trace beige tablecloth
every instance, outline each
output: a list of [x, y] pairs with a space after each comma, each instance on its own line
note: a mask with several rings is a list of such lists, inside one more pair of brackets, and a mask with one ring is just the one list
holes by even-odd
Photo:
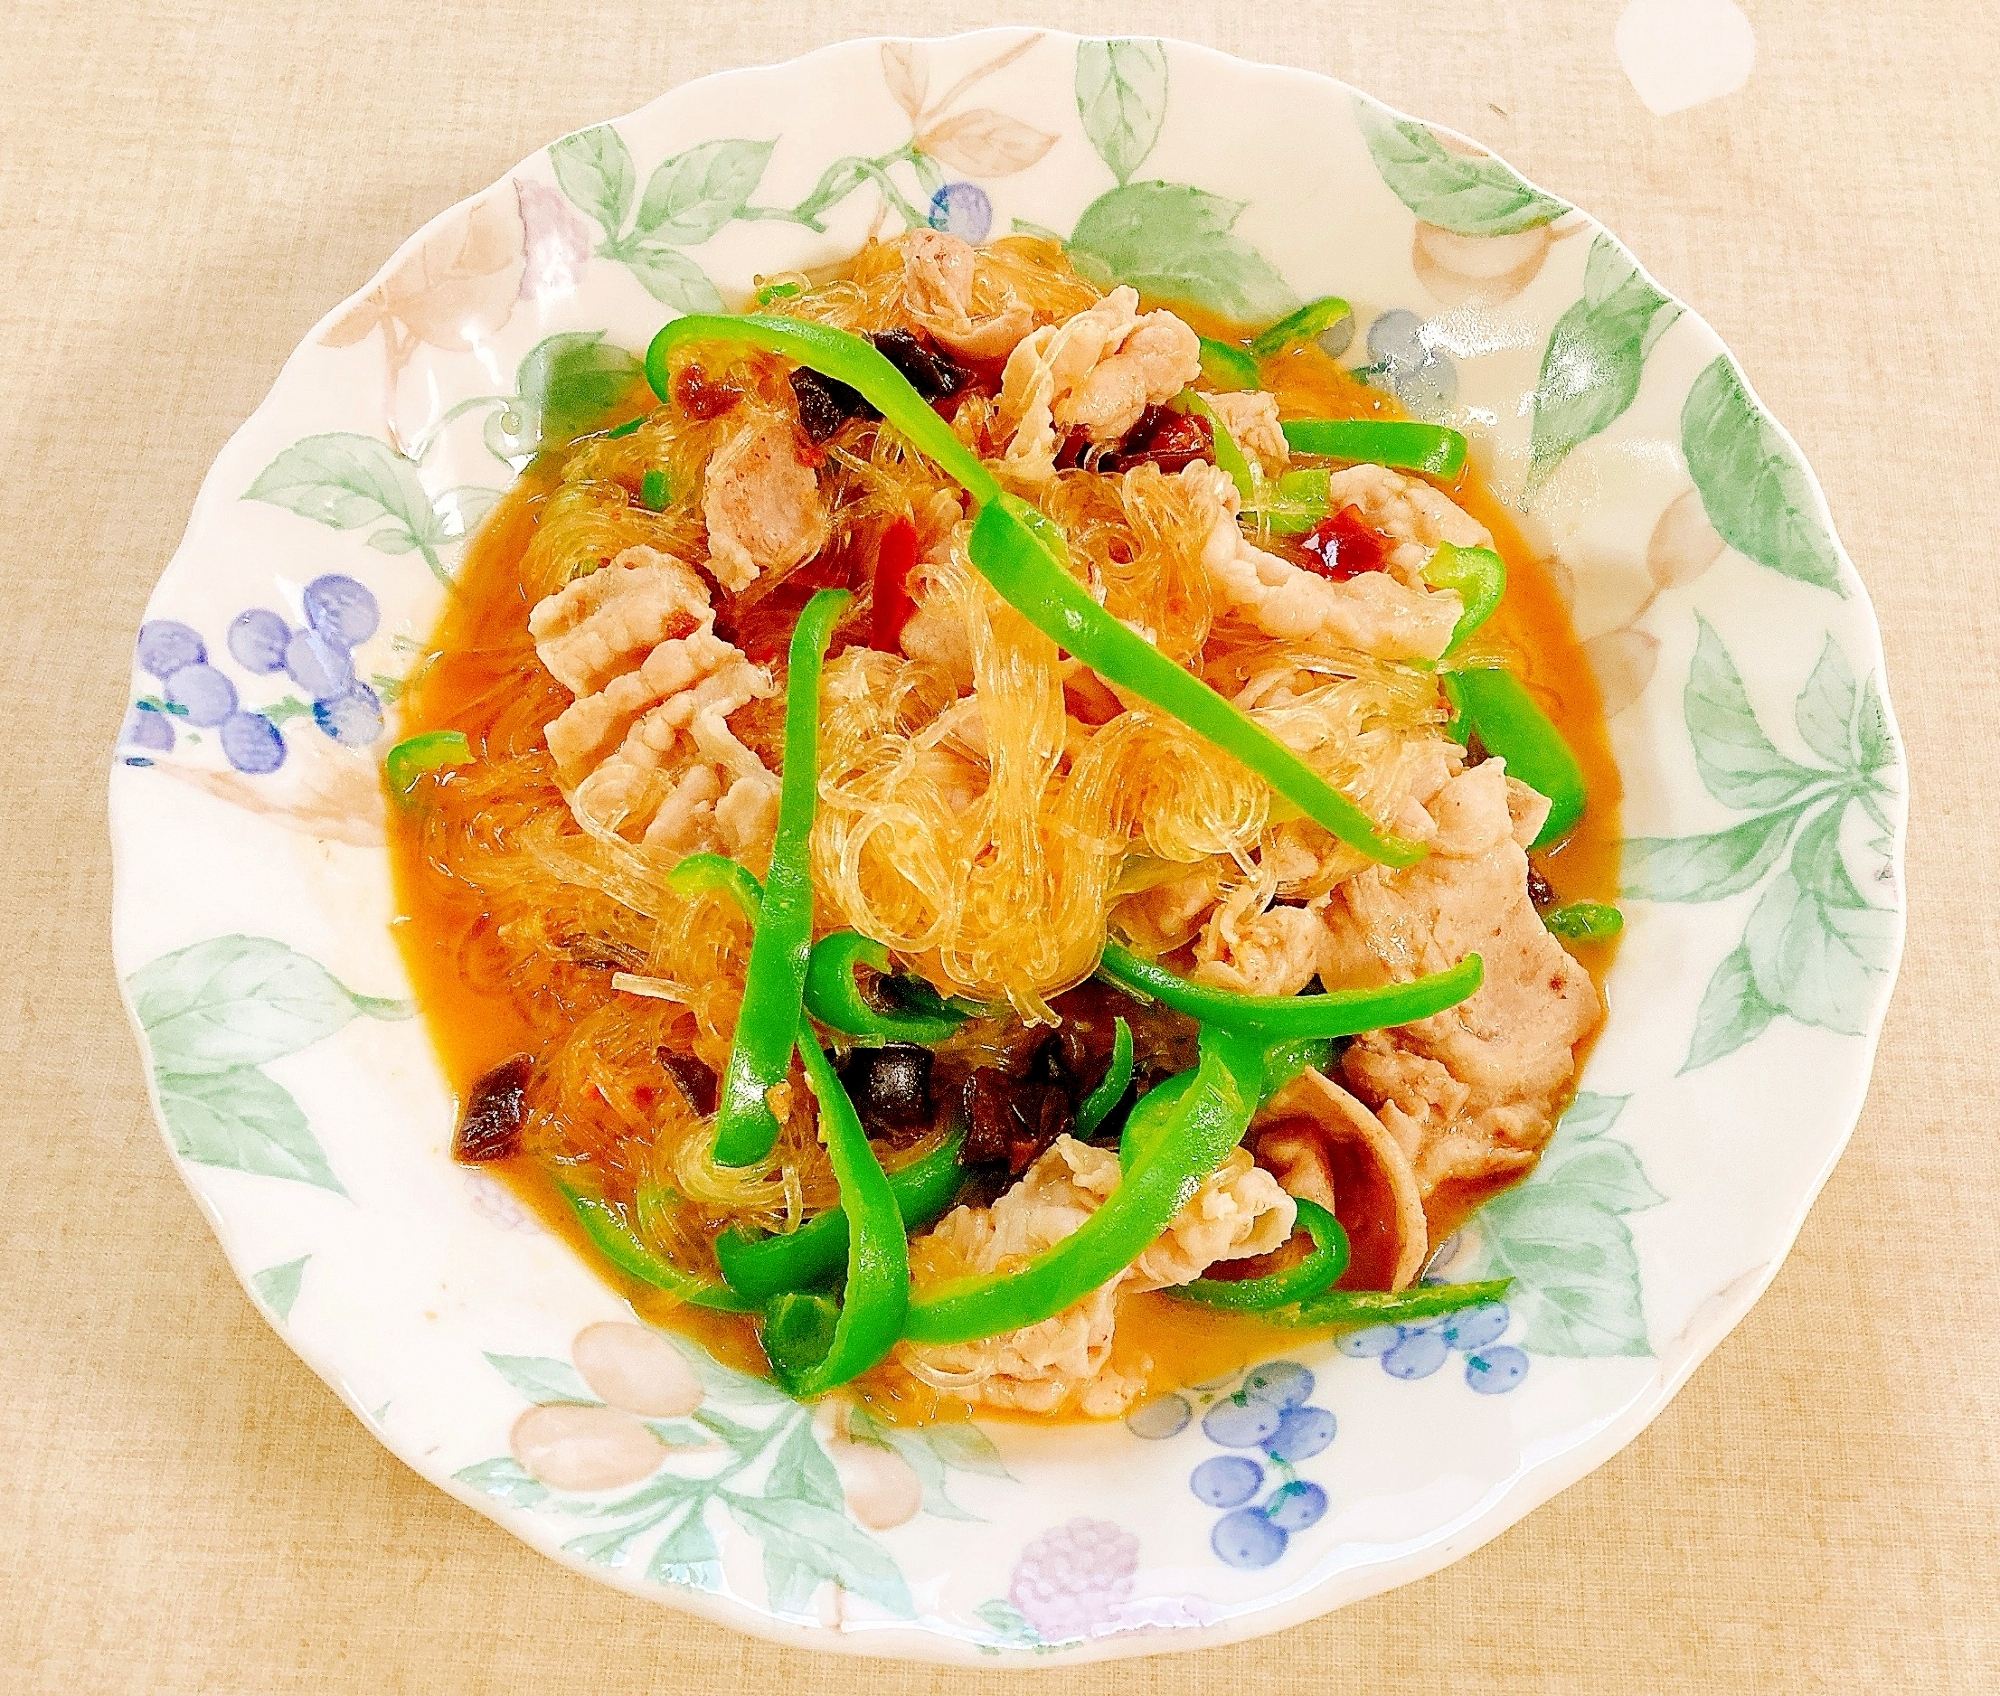
[[[105, 758], [123, 707], [130, 634], [211, 459], [309, 326], [419, 224], [560, 131], [624, 111], [682, 79], [864, 32], [927, 33], [1015, 19], [1104, 32], [1176, 32], [1245, 54], [1331, 71], [1487, 141], [1547, 186], [1597, 212], [1722, 332], [1815, 465], [1880, 612], [1915, 785], [1908, 957], [1862, 1125], [1772, 1291], [1653, 1428], [1616, 1459], [1479, 1553], [1430, 1580], [1268, 1640], [1199, 1655], [1062, 1672], [1065, 1691], [2000, 1691], [2000, 1079], [1993, 818], [1982, 768], [2000, 711], [1991, 483], [2000, 372], [2000, 18], [1948, 0], [1742, 0], [1757, 30], [1757, 67], [1741, 93], [1662, 119], [1641, 105], [1612, 51], [1620, 0], [1345, 0], [1339, 4], [893, 4], [298, 0], [16, 1], [0, 10], [0, 434], [6, 756], [0, 991], [7, 1159], [0, 1166], [0, 1691], [92, 1692], [917, 1692], [963, 1688], [968, 1674], [786, 1653], [616, 1594], [559, 1569], [417, 1478], [376, 1445], [251, 1309], [161, 1149], [106, 955]], [[996, 1673], [980, 1688], [1028, 1690], [1033, 1674]]]

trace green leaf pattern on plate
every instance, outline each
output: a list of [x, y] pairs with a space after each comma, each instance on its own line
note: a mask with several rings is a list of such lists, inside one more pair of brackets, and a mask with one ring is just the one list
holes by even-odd
[[1529, 1178], [1487, 1202], [1474, 1218], [1479, 1240], [1477, 1276], [1513, 1276], [1517, 1281], [1507, 1298], [1526, 1320], [1522, 1346], [1540, 1354], [1562, 1356], [1648, 1355], [1651, 1351], [1643, 1312], [1639, 1260], [1624, 1216], [1662, 1203], [1629, 1146], [1609, 1136], [1627, 1097], [1579, 1093]]
[[1683, 404], [1680, 426], [1683, 452], [1709, 521], [1726, 542], [1752, 560], [1782, 574], [1844, 596], [1833, 538], [1820, 516], [1805, 471], [1770, 420], [1748, 396], [1728, 355], [1720, 355], [1697, 377]]
[[501, 1501], [524, 1508], [536, 1506], [550, 1495], [549, 1488], [532, 1477], [513, 1457], [502, 1457], [463, 1468], [454, 1476], [460, 1481]]
[[1075, 100], [1080, 119], [1091, 144], [1122, 186], [1154, 147], [1165, 118], [1169, 78], [1165, 52], [1158, 41], [1141, 39], [1084, 40], [1078, 47], [1075, 68]]
[[653, 172], [634, 221], [637, 233], [673, 245], [695, 245], [710, 239], [743, 210], [761, 177], [776, 142], [717, 139], [667, 159]]
[[513, 467], [545, 447], [559, 446], [598, 427], [644, 380], [643, 363], [629, 351], [607, 340], [601, 331], [558, 332], [536, 344], [518, 364], [512, 397], [483, 396], [461, 404], [439, 421], [439, 430], [452, 416], [476, 406], [490, 408], [483, 437], [490, 452]]
[[556, 1403], [593, 1404], [599, 1402], [569, 1363], [549, 1357], [506, 1355], [486, 1352], [485, 1359], [526, 1400], [541, 1405]]
[[1384, 183], [1420, 220], [1464, 236], [1502, 236], [1546, 225], [1571, 209], [1564, 203], [1533, 188], [1498, 159], [1487, 155], [1467, 156], [1449, 151], [1425, 124], [1398, 119], [1373, 102], [1357, 97], [1354, 105], [1364, 139]]
[[602, 125], [563, 138], [548, 149], [556, 179], [565, 194], [604, 229], [597, 255], [626, 266], [651, 296], [679, 312], [721, 312], [722, 299], [701, 267], [677, 249], [704, 242], [743, 211], [775, 143], [740, 139], [711, 141], [665, 160], [652, 172], [633, 218], [637, 171], [628, 147], [612, 126]]
[[892, 1426], [869, 1415], [865, 1409], [857, 1405], [848, 1411], [847, 1430], [851, 1439], [896, 1451], [911, 1468], [922, 1490], [923, 1511], [937, 1517], [973, 1521], [979, 1518], [952, 1501], [947, 1489], [950, 1471], [961, 1470], [998, 1478], [1011, 1478], [992, 1440], [971, 1421], [944, 1421], [914, 1428]]
[[613, 235], [623, 228], [630, 211], [635, 183], [635, 169], [629, 150], [613, 128], [605, 124], [557, 140], [547, 151], [559, 186], [572, 201]]
[[[624, 1491], [579, 1492], [555, 1489], [532, 1476], [511, 1456], [479, 1462], [453, 1474], [459, 1481], [512, 1505], [589, 1523], [563, 1547], [594, 1564], [623, 1566], [651, 1539], [644, 1571], [655, 1582], [715, 1590], [724, 1582], [714, 1516], [719, 1512], [755, 1540], [760, 1549], [769, 1607], [779, 1613], [807, 1613], [818, 1585], [829, 1580], [899, 1616], [913, 1615], [916, 1606], [897, 1560], [849, 1515], [835, 1462], [818, 1434], [812, 1408], [796, 1404], [773, 1385], [721, 1364], [697, 1345], [670, 1338], [702, 1384], [703, 1401], [686, 1419], [645, 1421], [664, 1445], [725, 1455], [722, 1466], [695, 1477], [663, 1465]], [[847, 1411], [849, 1440], [892, 1448], [909, 1459], [924, 1487], [924, 1510], [949, 1519], [974, 1519], [943, 1492], [944, 1477], [952, 1470], [1002, 1478], [1009, 1476], [989, 1438], [968, 1422], [911, 1430], [888, 1427], [852, 1406]], [[488, 1352], [485, 1358], [519, 1395], [534, 1404], [602, 1405], [570, 1363], [549, 1357]]]
[[305, 1267], [311, 1257], [307, 1255], [288, 1262], [267, 1268], [253, 1275], [251, 1282], [254, 1293], [272, 1312], [281, 1323], [287, 1320], [301, 1290]]
[[692, 1499], [677, 1519], [671, 1521], [649, 1559], [646, 1576], [654, 1582], [700, 1589], [720, 1588], [722, 1572], [718, 1547], [706, 1520], [704, 1503]]
[[1594, 239], [1586, 263], [1584, 295], [1557, 320], [1546, 346], [1534, 396], [1527, 496], [1531, 497], [1577, 445], [1606, 429], [1630, 407], [1639, 390], [1645, 359], [1659, 338], [1678, 318], [1682, 309], [1655, 289], [1620, 245], [1606, 233]]
[[164, 1114], [178, 1152], [197, 1163], [305, 1182], [346, 1195], [291, 1093], [256, 1068], [248, 1067], [194, 1074], [157, 1073], [156, 1080]]
[[389, 555], [418, 551], [439, 581], [449, 586], [451, 580], [439, 554], [444, 545], [462, 538], [477, 519], [466, 512], [467, 489], [449, 490], [434, 499], [424, 489], [415, 460], [398, 454], [376, 438], [349, 432], [333, 432], [305, 438], [279, 454], [250, 485], [242, 498], [280, 506], [332, 529], [349, 530], [378, 525], [366, 538], [368, 546]]
[[973, 1610], [975, 1616], [994, 1632], [994, 1648], [1040, 1649], [1045, 1646], [1040, 1635], [1015, 1605], [1004, 1598], [994, 1597], [980, 1604]]
[[273, 939], [236, 935], [216, 938], [164, 955], [131, 976], [128, 987], [139, 1022], [146, 1032], [165, 1121], [177, 1152], [198, 1163], [303, 1182], [346, 1195], [290, 1092], [257, 1068], [312, 1046], [360, 1015], [393, 1021], [411, 1016], [408, 1002], [356, 995], [314, 962]]
[[1246, 206], [1185, 184], [1149, 181], [1113, 187], [1083, 210], [1070, 237], [1070, 256], [1081, 271], [1103, 284], [1128, 283], [1146, 293], [1170, 300], [1184, 300], [1241, 321], [1260, 322], [1279, 316], [1296, 303], [1293, 295], [1271, 263], [1231, 230]]
[[1848, 870], [1839, 840], [1849, 807], [1855, 804], [1886, 833], [1882, 801], [1893, 792], [1883, 775], [1896, 757], [1873, 679], [1857, 679], [1846, 657], [1830, 636], [1794, 704], [1794, 723], [1801, 740], [1825, 765], [1806, 765], [1780, 752], [1757, 718], [1739, 672], [1712, 627], [1702, 620], [1683, 704], [1696, 770], [1714, 799], [1751, 816], [1721, 831], [1697, 836], [1631, 839], [1624, 844], [1624, 889], [1629, 897], [1665, 902], [1712, 902], [1762, 886], [1738, 944], [1717, 965], [1700, 1003], [1683, 1073], [1705, 1066], [1754, 1040], [1780, 1015], [1839, 1034], [1860, 1034], [1875, 986], [1886, 969], [1894, 914], [1866, 901]]

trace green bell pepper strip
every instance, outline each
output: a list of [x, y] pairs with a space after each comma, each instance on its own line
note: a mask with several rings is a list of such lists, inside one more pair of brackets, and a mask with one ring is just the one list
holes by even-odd
[[1566, 939], [1590, 942], [1608, 941], [1619, 934], [1623, 926], [1622, 913], [1616, 906], [1594, 902], [1576, 902], [1553, 908], [1542, 915], [1544, 927], [1552, 934]]
[[[1260, 1110], [1286, 1083], [1310, 1066], [1326, 1070], [1332, 1061], [1333, 1039], [1320, 1037], [1289, 1037], [1268, 1045], [1263, 1052], [1257, 1106]], [[1119, 1149], [1121, 1168], [1129, 1168], [1192, 1081], [1194, 1074], [1188, 1071], [1165, 1080], [1137, 1102], [1121, 1134]]]
[[891, 966], [887, 947], [850, 929], [829, 933], [812, 947], [804, 985], [804, 1004], [808, 1012], [822, 1025], [851, 1036], [928, 1045], [940, 1042], [963, 1022], [965, 1015], [941, 1002], [938, 1014], [909, 1011], [884, 1011], [864, 997], [855, 979], [855, 966], [864, 963], [885, 974]]
[[1159, 1133], [1171, 1120], [1173, 1111], [1195, 1083], [1196, 1070], [1190, 1070], [1165, 1079], [1139, 1098], [1121, 1131], [1118, 1151], [1122, 1170], [1129, 1171], [1133, 1165], [1156, 1141]]
[[1193, 390], [1185, 390], [1178, 398], [1185, 408], [1210, 422], [1214, 463], [1229, 475], [1245, 505], [1253, 504], [1260, 498], [1259, 476], [1226, 426], [1205, 397]]
[[1310, 302], [1272, 324], [1257, 335], [1250, 344], [1251, 352], [1260, 359], [1273, 357], [1298, 342], [1314, 339], [1352, 315], [1350, 304], [1338, 296], [1326, 296]]
[[1459, 431], [1415, 421], [1368, 419], [1294, 419], [1283, 421], [1282, 428], [1289, 447], [1295, 452], [1422, 471], [1444, 477], [1454, 476], [1464, 466], [1467, 439]]
[[1063, 1310], [1130, 1265], [1154, 1241], [1191, 1194], [1239, 1142], [1254, 1111], [1262, 1069], [1262, 1048], [1256, 1039], [1204, 1027], [1200, 1062], [1151, 1136], [1144, 1138], [1112, 1194], [1072, 1233], [1012, 1270], [954, 1279], [926, 1291], [910, 1302], [904, 1334], [918, 1343], [965, 1343], [1037, 1323]]
[[1260, 1106], [1292, 1079], [1308, 1068], [1328, 1069], [1333, 1058], [1332, 1038], [1316, 1036], [1288, 1038], [1269, 1047], [1264, 1056], [1264, 1075], [1260, 1096]]
[[1301, 1262], [1273, 1273], [1239, 1280], [1204, 1278], [1167, 1290], [1174, 1297], [1218, 1308], [1261, 1312], [1298, 1303], [1330, 1289], [1349, 1264], [1350, 1248], [1346, 1232], [1331, 1213], [1308, 1199], [1296, 1198], [1298, 1225], [1309, 1233], [1314, 1247]]
[[797, 1043], [809, 1087], [818, 1102], [820, 1132], [834, 1172], [846, 1229], [845, 1286], [838, 1306], [825, 1297], [784, 1293], [772, 1299], [760, 1337], [779, 1385], [796, 1398], [814, 1397], [855, 1377], [883, 1358], [901, 1335], [910, 1298], [907, 1230], [895, 1195], [845, 1091], [803, 1016], [796, 1020]]
[[1447, 671], [1441, 678], [1456, 715], [1454, 735], [1464, 730], [1475, 734], [1488, 753], [1505, 759], [1507, 772], [1550, 800], [1549, 817], [1530, 846], [1542, 847], [1562, 837], [1582, 815], [1587, 799], [1585, 780], [1573, 751], [1518, 678], [1500, 666]]
[[648, 414], [642, 414], [615, 427], [606, 432], [606, 439], [621, 439], [635, 433], [643, 425], [647, 422]]
[[971, 561], [1004, 598], [1063, 649], [1108, 680], [1117, 682], [1181, 721], [1264, 779], [1274, 790], [1344, 842], [1381, 864], [1401, 867], [1424, 857], [1424, 847], [1378, 829], [1362, 810], [1244, 714], [1154, 646], [1103, 611], [1080, 584], [1057, 567], [1017, 508], [1025, 504], [1005, 495], [981, 509], [970, 538]]
[[1446, 542], [1440, 543], [1422, 569], [1423, 578], [1434, 587], [1455, 590], [1461, 597], [1463, 610], [1444, 652], [1448, 659], [1497, 607], [1506, 589], [1506, 567], [1499, 553], [1485, 547], [1459, 547]]
[[673, 1266], [643, 1241], [630, 1225], [624, 1208], [604, 1198], [557, 1180], [554, 1186], [576, 1216], [590, 1243], [617, 1269], [640, 1282], [673, 1293], [693, 1305], [726, 1311], [755, 1312], [757, 1304], [721, 1283], [703, 1279]]
[[[843, 1087], [827, 1062], [808, 1021], [797, 1019], [797, 1045], [821, 1111], [841, 1201], [792, 1233], [754, 1240], [735, 1228], [717, 1237], [717, 1260], [736, 1295], [752, 1301], [788, 1292], [837, 1272], [845, 1259], [852, 1291], [856, 1253], [878, 1273], [886, 1251], [873, 1242], [857, 1252], [848, 1212], [851, 1190], [859, 1194], [863, 1232], [886, 1232], [892, 1225], [879, 1209], [874, 1177], [883, 1177], [896, 1212], [893, 1231], [903, 1257], [902, 1293], [896, 1298], [898, 1319], [908, 1297], [906, 1231], [935, 1217], [955, 1196], [962, 1180], [963, 1129], [926, 1155], [884, 1178]], [[808, 1306], [770, 1315], [775, 1341], [766, 1340], [802, 1373], [840, 1346], [846, 1356], [863, 1352], [860, 1340], [839, 1344], [842, 1314]], [[761, 916], [763, 892], [753, 875], [738, 863], [715, 853], [685, 857], [669, 874], [668, 883], [684, 893], [721, 889], [729, 893], [753, 921]], [[871, 1322], [863, 1328], [870, 1345], [875, 1341]]]
[[[846, 1261], [849, 1234], [845, 1207], [837, 1204], [818, 1213], [793, 1231], [756, 1237], [737, 1226], [723, 1232], [713, 1244], [717, 1260], [731, 1289], [751, 1303], [760, 1303], [786, 1291], [805, 1289], [835, 1276]], [[947, 1209], [963, 1186], [963, 1127], [920, 1157], [886, 1174], [906, 1233], [927, 1226]]]
[[758, 908], [735, 1035], [720, 1090], [712, 1155], [719, 1164], [746, 1167], [767, 1157], [780, 1127], [767, 1096], [786, 1080], [800, 1022], [803, 991], [811, 947], [812, 896], [809, 841], [816, 801], [819, 679], [823, 657], [837, 619], [851, 597], [846, 590], [816, 592], [801, 614], [790, 643], [782, 772], [777, 822], [761, 904]]
[[1512, 1285], [1511, 1277], [1474, 1282], [1412, 1286], [1398, 1291], [1330, 1290], [1301, 1302], [1295, 1308], [1271, 1312], [1263, 1316], [1278, 1324], [1302, 1326], [1335, 1325], [1349, 1327], [1398, 1323], [1425, 1318], [1500, 1299]]
[[1077, 1135], [1088, 1138], [1116, 1107], [1130, 1086], [1134, 1067], [1134, 1045], [1129, 1023], [1121, 1016], [1114, 1019], [1114, 1042], [1109, 1066], [1104, 1076], [1079, 1104], [1076, 1113]]
[[1206, 337], [1199, 337], [1200, 375], [1218, 392], [1236, 392], [1258, 389], [1260, 377], [1257, 359], [1240, 347]]
[[1282, 472], [1275, 484], [1264, 487], [1257, 503], [1245, 512], [1271, 531], [1282, 534], [1295, 534], [1312, 530], [1330, 511], [1329, 473], [1325, 468], [1308, 467]]
[[689, 314], [670, 321], [653, 337], [644, 362], [649, 383], [663, 402], [670, 397], [670, 357], [680, 348], [697, 343], [736, 343], [776, 352], [856, 390], [920, 451], [961, 484], [982, 505], [997, 499], [1001, 486], [984, 465], [881, 352], [863, 338], [832, 326], [778, 315]]
[[1098, 972], [1117, 986], [1219, 1028], [1252, 1033], [1267, 1045], [1288, 1038], [1333, 1038], [1403, 1024], [1439, 1013], [1463, 1001], [1480, 988], [1484, 965], [1478, 953], [1469, 953], [1449, 969], [1404, 982], [1311, 995], [1273, 996], [1246, 995], [1195, 983], [1112, 942], [1107, 940]]
[[745, 916], [755, 921], [761, 906], [764, 891], [755, 876], [742, 864], [720, 854], [704, 852], [688, 855], [672, 867], [665, 880], [669, 888], [683, 896], [721, 891], [731, 896]]
[[392, 793], [398, 801], [408, 800], [418, 777], [423, 771], [469, 763], [473, 756], [467, 737], [457, 729], [436, 729], [419, 733], [399, 741], [389, 749], [384, 758], [385, 776]]
[[671, 493], [667, 472], [657, 467], [645, 469], [641, 477], [640, 504], [648, 510], [658, 512], [667, 505]]
[[1126, 687], [1236, 757], [1324, 828], [1379, 863], [1404, 866], [1424, 856], [1423, 846], [1378, 831], [1363, 812], [1260, 726], [1099, 606], [1064, 567], [1041, 533], [1053, 529], [1042, 513], [1003, 493], [998, 481], [886, 358], [866, 340], [830, 326], [775, 316], [694, 315], [673, 319], [656, 334], [645, 357], [648, 380], [664, 401], [670, 390], [669, 361], [677, 348], [699, 342], [737, 342], [780, 353], [861, 393], [916, 449], [961, 484], [981, 508], [971, 541], [971, 562], [1004, 598], [1058, 645], [1111, 682]]

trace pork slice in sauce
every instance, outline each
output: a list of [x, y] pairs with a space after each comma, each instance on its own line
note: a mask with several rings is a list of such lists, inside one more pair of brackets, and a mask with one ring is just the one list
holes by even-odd
[[1356, 1038], [1341, 1056], [1342, 1082], [1375, 1111], [1409, 1155], [1426, 1194], [1447, 1178], [1469, 1179], [1523, 1169], [1548, 1137], [1574, 1082], [1577, 1053], [1602, 1020], [1603, 1002], [1587, 973], [1544, 928], [1529, 893], [1527, 857], [1519, 835], [1539, 809], [1525, 808], [1521, 817], [1502, 761], [1490, 760], [1453, 778], [1430, 803], [1438, 831], [1428, 858], [1400, 871], [1374, 867], [1337, 886], [1323, 907], [1327, 932], [1320, 973], [1328, 987], [1404, 979], [1448, 967], [1471, 951], [1484, 961], [1483, 986], [1463, 1004], [1431, 1018]]

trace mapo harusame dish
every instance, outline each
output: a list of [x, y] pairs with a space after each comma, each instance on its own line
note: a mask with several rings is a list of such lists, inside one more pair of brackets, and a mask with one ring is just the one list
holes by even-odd
[[1321, 348], [1346, 305], [1319, 300], [1273, 326], [1224, 326], [1079, 277], [1056, 245], [1017, 237], [982, 247], [927, 229], [865, 249], [841, 278], [767, 280], [748, 315], [674, 319], [648, 350], [647, 380], [592, 433], [544, 447], [473, 548], [387, 760], [406, 954], [462, 1106], [457, 1157], [497, 1163], [646, 1307], [807, 1396], [842, 1387], [906, 1418], [972, 1407], [1096, 1418], [1270, 1342], [1269, 1326], [1335, 1328], [1445, 1311], [1494, 1287], [1419, 1281], [1434, 1247], [1481, 1200], [1533, 1167], [1604, 1014], [1595, 967], [1615, 930], [1615, 785], [1591, 677], [1555, 596], [1469, 473], [1456, 432], [1403, 418]]

